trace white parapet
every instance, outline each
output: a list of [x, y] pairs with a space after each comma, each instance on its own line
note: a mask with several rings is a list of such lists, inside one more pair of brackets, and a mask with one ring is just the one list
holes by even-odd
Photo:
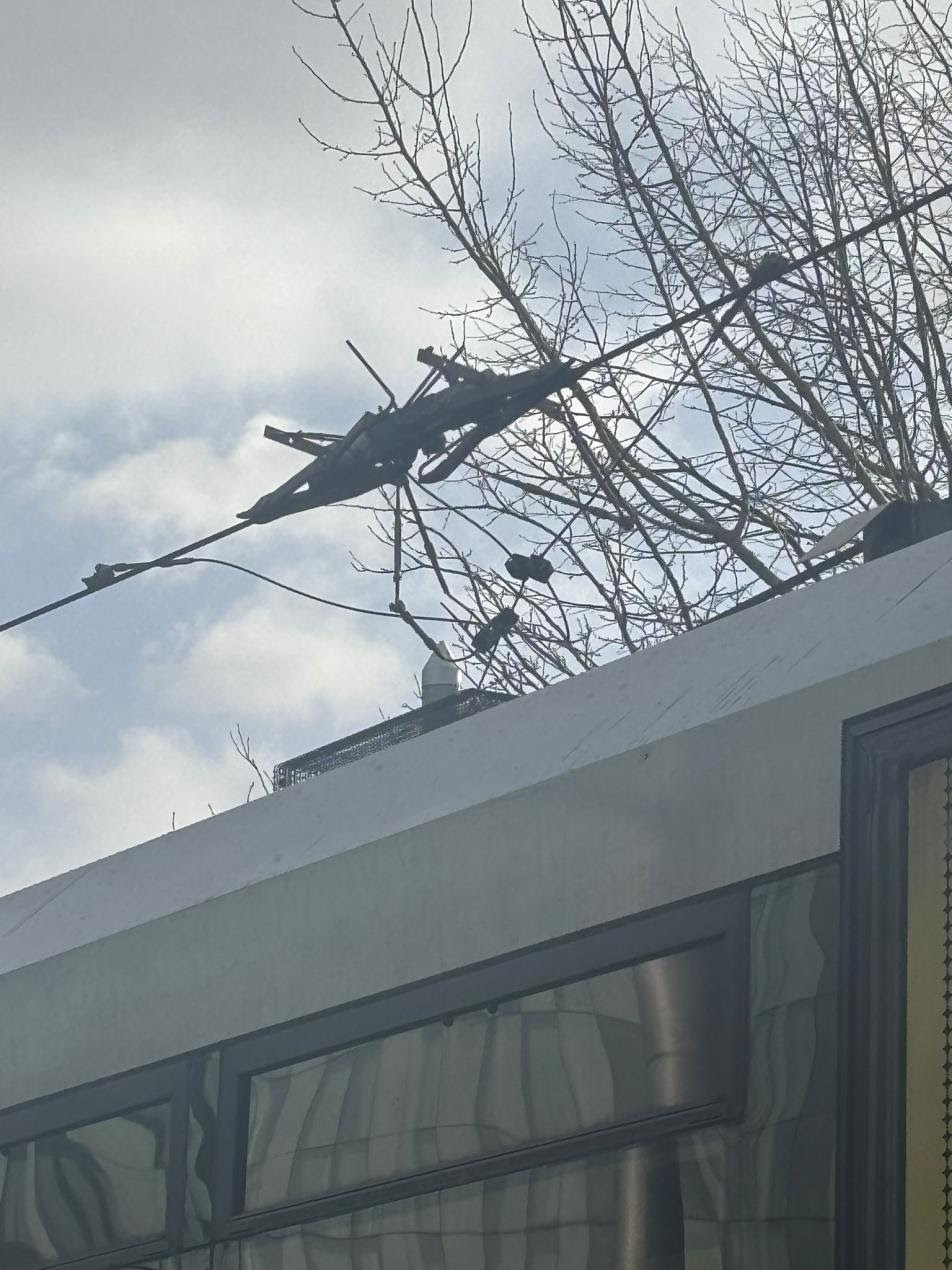
[[200, 1047], [834, 852], [838, 844], [840, 735], [844, 719], [952, 681], [952, 535], [944, 535], [650, 649], [1, 900], [0, 906], [0, 1107]]

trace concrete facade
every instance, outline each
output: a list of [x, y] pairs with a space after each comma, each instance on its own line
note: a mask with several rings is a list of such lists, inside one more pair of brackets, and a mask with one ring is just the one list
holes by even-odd
[[0, 901], [0, 1108], [406, 984], [834, 852], [838, 839], [840, 738], [843, 720], [952, 681], [952, 535], [945, 535], [571, 680]]

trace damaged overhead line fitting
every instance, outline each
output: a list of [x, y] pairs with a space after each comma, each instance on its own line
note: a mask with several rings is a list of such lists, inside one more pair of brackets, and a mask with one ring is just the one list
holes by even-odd
[[[572, 368], [557, 363], [506, 378], [437, 357], [430, 348], [421, 350], [417, 358], [435, 368], [403, 407], [394, 407], [394, 396], [358, 350], [350, 348], [388, 394], [390, 409], [363, 416], [345, 438], [267, 428], [265, 435], [315, 456], [314, 461], [295, 477], [259, 500], [236, 523], [121, 572], [120, 566], [99, 565], [83, 582], [83, 588], [0, 624], [0, 632], [10, 630], [154, 568], [167, 567], [188, 554], [250, 527], [303, 509], [337, 502], [406, 476], [417, 453], [444, 457], [419, 477], [425, 482], [441, 479], [461, 464], [484, 436], [490, 436], [532, 409], [562, 419], [560, 407], [545, 400], [546, 395], [576, 383], [588, 373], [730, 305], [735, 308], [757, 289], [814, 264], [952, 194], [952, 181], [925, 191], [898, 206], [891, 200], [888, 211], [791, 260], [771, 251], [750, 268], [749, 282], [641, 333]], [[437, 373], [450, 385], [440, 394], [424, 396]], [[470, 427], [447, 451], [445, 431]], [[402, 436], [390, 437], [387, 431], [396, 420], [402, 422]], [[438, 421], [432, 417], [433, 408], [444, 413]], [[815, 575], [813, 570], [806, 570], [797, 580]], [[543, 492], [524, 487], [524, 492]]]
[[[301, 511], [344, 501], [389, 484], [402, 485], [420, 454], [435, 455], [437, 462], [417, 475], [420, 482], [429, 483], [444, 479], [486, 438], [501, 431], [544, 401], [547, 395], [574, 384], [580, 371], [560, 362], [505, 376], [472, 371], [447, 360], [441, 369], [448, 386], [398, 407], [363, 414], [346, 435], [321, 443], [306, 436], [268, 428], [266, 436], [316, 456], [311, 463], [239, 515], [243, 520], [262, 524]], [[431, 350], [421, 350], [420, 361], [432, 358]], [[452, 432], [462, 433], [454, 442], [445, 438]]]
[[117, 577], [117, 567], [102, 563], [97, 563], [91, 575], [82, 577], [82, 581], [88, 590], [99, 590], [115, 581]]

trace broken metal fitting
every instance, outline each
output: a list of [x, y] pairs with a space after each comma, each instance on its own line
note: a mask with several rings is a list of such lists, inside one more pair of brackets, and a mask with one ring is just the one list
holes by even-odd
[[88, 590], [97, 590], [109, 585], [116, 580], [117, 576], [115, 566], [97, 562], [91, 575], [81, 578]]

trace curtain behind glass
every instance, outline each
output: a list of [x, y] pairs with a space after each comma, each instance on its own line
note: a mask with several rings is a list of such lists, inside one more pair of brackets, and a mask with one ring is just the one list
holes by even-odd
[[35, 1270], [46, 1265], [161, 1237], [166, 1224], [169, 1112], [168, 1104], [136, 1111], [0, 1150], [0, 1267], [4, 1270]]
[[252, 1077], [251, 1082], [245, 1209], [255, 1211], [430, 1170], [679, 1109], [717, 1101], [726, 1094], [725, 1022], [718, 1004], [724, 987], [725, 949], [721, 940], [506, 1002], [493, 1009], [471, 1012]]
[[703, 1131], [682, 1143], [682, 1182], [685, 1216], [686, 1267], [690, 1270], [831, 1270], [833, 1262], [837, 1017], [838, 868], [834, 865], [755, 888], [751, 908], [751, 1000], [749, 1084], [746, 1115], [740, 1125]]
[[[649, 1144], [518, 1173], [237, 1242], [222, 1250], [220, 1270], [833, 1270], [838, 908], [838, 868], [833, 865], [756, 887], [751, 896], [750, 1069], [746, 1111], [741, 1122], [684, 1135], [679, 1142]], [[648, 997], [642, 991], [640, 1020]], [[656, 1020], [655, 1035], [665, 1034]]]

